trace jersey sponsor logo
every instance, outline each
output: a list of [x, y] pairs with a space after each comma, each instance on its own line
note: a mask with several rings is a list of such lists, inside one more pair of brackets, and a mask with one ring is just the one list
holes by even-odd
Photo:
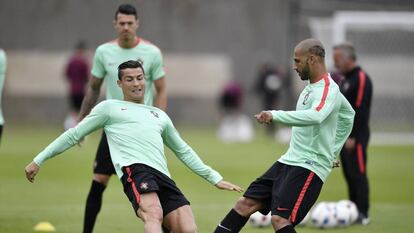
[[116, 66], [117, 63], [113, 62], [108, 62], [107, 65], [110, 66]]
[[306, 160], [305, 163], [310, 165], [313, 166], [314, 164], [314, 162], [309, 160]]
[[156, 112], [151, 110], [150, 112], [154, 117], [159, 118], [159, 114]]
[[288, 211], [289, 209], [288, 208], [278, 207], [275, 209], [278, 211]]
[[309, 92], [311, 91], [307, 92], [303, 99], [303, 100], [302, 104], [305, 105], [309, 102], [309, 97], [311, 92]]
[[121, 111], [123, 111], [127, 110], [127, 108], [121, 108]]

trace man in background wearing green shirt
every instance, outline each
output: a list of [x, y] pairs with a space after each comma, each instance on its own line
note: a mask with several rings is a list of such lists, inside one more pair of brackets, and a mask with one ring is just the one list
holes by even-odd
[[[83, 119], [97, 102], [102, 84], [105, 80], [106, 86], [106, 99], [116, 99], [123, 100], [123, 95], [121, 90], [117, 85], [117, 69], [118, 65], [127, 60], [139, 60], [143, 61], [143, 67], [145, 72], [146, 90], [144, 98], [144, 104], [151, 106], [155, 106], [165, 111], [167, 107], [167, 103], [165, 77], [161, 52], [156, 46], [136, 35], [139, 24], [136, 8], [128, 3], [118, 6], [113, 23], [118, 36], [115, 40], [100, 45], [96, 50], [91, 71], [92, 75], [86, 94], [83, 101], [79, 116], [79, 120]], [[115, 170], [112, 164], [106, 136], [103, 131], [96, 155], [93, 172], [94, 172], [93, 179], [89, 193], [86, 202], [83, 233], [92, 233], [96, 219], [102, 205], [102, 196], [112, 174], [115, 174]], [[155, 97], [153, 90], [156, 90]]]
[[0, 141], [1, 143], [1, 139], [3, 130], [4, 120], [2, 112], [2, 92], [3, 90], [6, 73], [7, 64], [6, 53], [0, 47]]
[[301, 222], [317, 199], [322, 187], [334, 165], [334, 161], [351, 131], [355, 112], [325, 69], [325, 50], [320, 41], [313, 39], [308, 39], [301, 42], [295, 47], [294, 56], [294, 69], [302, 80], [308, 80], [308, 84], [301, 93], [296, 106], [296, 111], [263, 111], [255, 116], [259, 123], [270, 123], [274, 121], [287, 125], [292, 126], [292, 135], [289, 147], [286, 153], [261, 176], [252, 183], [233, 208], [216, 228], [215, 233], [239, 232], [247, 221], [250, 215], [257, 211], [266, 214], [271, 210], [273, 227], [277, 233], [296, 233], [294, 226]]
[[107, 100], [100, 103], [93, 108], [90, 114], [83, 119], [76, 127], [69, 129], [38, 154], [25, 169], [27, 179], [32, 183], [39, 170], [39, 166], [48, 159], [58, 155], [76, 144], [85, 136], [98, 129], [103, 128], [107, 136], [113, 164], [117, 174], [124, 186], [124, 191], [134, 208], [138, 217], [143, 220], [145, 233], [162, 233], [162, 223], [173, 232], [196, 232], [196, 227], [194, 219], [189, 203], [170, 177], [164, 152], [164, 144], [171, 149], [180, 160], [195, 173], [220, 189], [241, 192], [241, 188], [231, 183], [224, 181], [221, 175], [210, 167], [204, 164], [194, 150], [181, 139], [171, 120], [165, 112], [155, 107], [144, 105], [145, 91], [145, 73], [141, 62], [131, 60], [121, 64], [118, 69], [119, 80], [117, 82], [121, 88], [124, 95], [124, 100]]

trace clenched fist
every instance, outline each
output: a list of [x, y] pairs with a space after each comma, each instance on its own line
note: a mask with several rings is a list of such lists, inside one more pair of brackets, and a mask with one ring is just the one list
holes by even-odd
[[258, 114], [257, 114], [254, 116], [258, 122], [262, 124], [264, 123], [268, 124], [272, 122], [273, 117], [270, 111], [263, 111]]
[[26, 177], [32, 184], [34, 181], [34, 179], [40, 168], [36, 163], [32, 162], [31, 163], [27, 165], [25, 169]]

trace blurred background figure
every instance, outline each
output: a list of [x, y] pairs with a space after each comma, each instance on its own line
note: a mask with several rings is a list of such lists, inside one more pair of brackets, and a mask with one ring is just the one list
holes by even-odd
[[356, 204], [359, 212], [359, 216], [357, 222], [364, 225], [368, 224], [370, 220], [368, 216], [369, 204], [369, 188], [366, 165], [367, 165], [367, 149], [370, 136], [369, 123], [371, 104], [373, 89], [371, 80], [367, 73], [357, 64], [356, 59], [355, 47], [350, 43], [342, 43], [335, 46], [333, 52], [335, 68], [345, 77], [340, 86], [341, 91], [351, 104], [356, 113], [352, 131], [343, 148], [340, 155], [344, 174], [348, 187], [348, 193], [350, 200]]
[[4, 84], [6, 72], [7, 63], [6, 59], [6, 55], [4, 51], [0, 47], [0, 141], [1, 143], [1, 139], [3, 130], [4, 123], [4, 119], [2, 111], [2, 92]]
[[235, 81], [230, 81], [225, 85], [220, 98], [220, 107], [222, 111], [223, 116], [218, 130], [218, 136], [222, 141], [227, 142], [250, 142], [254, 136], [252, 124], [250, 119], [247, 115], [243, 114], [241, 109], [243, 101], [243, 90], [240, 84]]
[[339, 85], [341, 85], [341, 83], [344, 79], [344, 77], [341, 73], [337, 71], [332, 71], [334, 72], [330, 72], [331, 77], [335, 82], [336, 83]]
[[77, 124], [77, 119], [82, 103], [85, 93], [85, 87], [88, 81], [89, 73], [89, 62], [87, 57], [85, 53], [86, 49], [86, 42], [82, 40], [76, 44], [75, 50], [73, 54], [70, 58], [66, 66], [65, 75], [67, 79], [69, 86], [69, 93], [70, 111], [66, 118], [64, 122], [64, 128], [67, 129], [72, 127]]
[[[269, 63], [264, 63], [259, 67], [259, 71], [254, 88], [256, 93], [261, 97], [262, 104], [262, 108], [266, 110], [276, 110], [279, 106], [280, 95], [283, 85], [284, 77], [280, 69], [273, 66]], [[274, 123], [270, 123], [267, 127], [266, 131], [268, 136], [275, 136], [276, 124]]]

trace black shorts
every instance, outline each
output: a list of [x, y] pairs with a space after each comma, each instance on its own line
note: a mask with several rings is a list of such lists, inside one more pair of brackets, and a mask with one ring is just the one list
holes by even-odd
[[286, 219], [289, 219], [293, 226], [301, 222], [316, 201], [322, 188], [323, 182], [316, 174], [309, 170], [301, 167], [288, 165], [278, 162], [276, 162], [260, 177], [250, 184], [244, 195], [244, 197], [255, 199], [264, 203], [266, 207], [259, 211], [266, 215], [270, 210], [273, 215], [277, 215]]
[[71, 94], [70, 97], [70, 104], [72, 109], [78, 111], [78, 112], [80, 111], [84, 96], [84, 94]]
[[95, 160], [94, 165], [94, 174], [98, 174], [111, 175], [116, 173], [115, 170], [114, 166], [111, 159], [110, 154], [109, 148], [105, 132], [103, 132], [101, 138], [97, 151]]
[[163, 216], [165, 216], [169, 213], [182, 206], [190, 204], [183, 194], [176, 185], [174, 181], [164, 174], [153, 168], [143, 164], [134, 164], [121, 168], [124, 174], [121, 179], [124, 188], [124, 192], [130, 201], [136, 213], [139, 208], [141, 194], [152, 192], [156, 192], [160, 201], [163, 211]]

